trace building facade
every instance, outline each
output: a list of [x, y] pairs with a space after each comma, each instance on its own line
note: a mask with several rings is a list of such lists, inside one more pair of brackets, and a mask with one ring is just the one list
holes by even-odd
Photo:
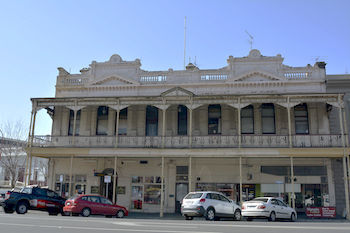
[[[59, 72], [56, 85], [56, 96], [52, 98], [32, 98], [31, 134], [27, 150], [30, 157], [37, 156], [49, 159], [49, 186], [66, 197], [78, 192], [103, 194], [132, 211], [169, 213], [179, 211], [180, 202], [187, 191], [202, 190], [214, 190], [222, 192], [235, 201], [240, 202], [259, 196], [279, 196], [299, 211], [305, 211], [306, 206], [336, 206], [338, 215], [349, 211], [348, 161], [349, 149], [343, 107], [343, 93], [327, 93], [325, 63], [321, 62], [303, 67], [291, 67], [283, 64], [282, 55], [264, 56], [255, 48], [245, 57], [236, 58], [231, 55], [227, 60], [227, 66], [217, 69], [201, 69], [190, 63], [185, 70], [149, 71], [142, 70], [140, 60], [125, 61], [118, 55], [114, 55], [106, 62], [93, 62], [77, 74], [71, 74], [62, 68], [58, 68]], [[45, 108], [53, 119], [52, 134], [48, 136], [33, 135], [37, 112]], [[340, 127], [336, 130], [331, 130], [330, 113], [332, 109], [338, 109], [338, 123]], [[339, 182], [343, 184], [342, 193], [337, 193], [335, 188]], [[340, 194], [342, 199], [335, 198]]]

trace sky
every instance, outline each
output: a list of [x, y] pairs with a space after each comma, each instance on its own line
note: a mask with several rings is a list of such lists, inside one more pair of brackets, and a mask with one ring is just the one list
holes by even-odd
[[[31, 105], [30, 98], [41, 97], [54, 97], [56, 78], [58, 74], [57, 67], [63, 67], [71, 73], [79, 73], [80, 68], [87, 67], [94, 60], [101, 62], [108, 60], [112, 54], [118, 54], [125, 60], [141, 59], [142, 69], [151, 70], [183, 69], [184, 43], [184, 19], [186, 15], [186, 63], [195, 61], [200, 69], [214, 69], [224, 67], [229, 56], [240, 57], [248, 55], [250, 47], [246, 30], [254, 37], [253, 48], [259, 49], [264, 56], [274, 56], [280, 53], [284, 58], [284, 64], [291, 66], [304, 66], [315, 63], [316, 59], [328, 62], [326, 69], [328, 74], [342, 74], [350, 72], [350, 0], [246, 0], [242, 1], [208, 0], [141, 0], [115, 1], [97, 0], [72, 1], [68, 0], [10, 0], [0, 0], [0, 126], [6, 122], [23, 122], [23, 126], [29, 128]], [[51, 131], [51, 121], [44, 109], [38, 113], [35, 135], [48, 135]]]

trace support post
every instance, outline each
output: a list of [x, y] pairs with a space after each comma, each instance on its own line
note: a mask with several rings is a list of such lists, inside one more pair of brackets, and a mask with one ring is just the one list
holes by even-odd
[[348, 220], [350, 220], [350, 216], [349, 199], [349, 192], [347, 168], [347, 157], [348, 157], [346, 152], [345, 143], [343, 120], [343, 104], [341, 100], [341, 96], [339, 93], [338, 97], [339, 111], [339, 116], [341, 132], [342, 136], [343, 156], [343, 176], [345, 192], [345, 199], [346, 215]]
[[119, 131], [119, 121], [120, 109], [117, 109], [116, 112], [116, 127], [115, 131], [116, 137], [115, 146], [117, 149], [118, 145]]
[[32, 157], [31, 153], [32, 151], [32, 147], [34, 136], [35, 128], [36, 116], [37, 112], [35, 108], [35, 110], [33, 120], [33, 125], [32, 125], [30, 141], [29, 146], [29, 153], [28, 158], [29, 156], [29, 161], [28, 168], [29, 166], [28, 173], [28, 184], [30, 185], [31, 174], [32, 166]]
[[[24, 184], [26, 187], [27, 183], [28, 172], [29, 158], [29, 152], [26, 157], [25, 168], [24, 177], [23, 181], [24, 179]], [[32, 120], [33, 122], [33, 109], [31, 112], [30, 124], [28, 132], [28, 142], [27, 146], [29, 147], [30, 142], [31, 138]]]
[[161, 160], [161, 195], [160, 212], [160, 217], [163, 217], [164, 215], [164, 157], [162, 157]]
[[292, 208], [295, 209], [295, 197], [294, 182], [294, 164], [293, 157], [290, 157], [291, 169], [291, 179], [292, 191], [291, 200], [292, 204]]
[[242, 139], [241, 132], [241, 113], [240, 98], [238, 98], [238, 107], [237, 111], [238, 115], [237, 113], [238, 121], [237, 120], [238, 124], [237, 127], [238, 131], [238, 147], [241, 148], [241, 143]]
[[74, 116], [73, 125], [72, 140], [72, 144], [75, 145], [75, 141], [76, 129], [76, 122], [77, 114], [77, 110], [73, 110]]
[[240, 184], [240, 191], [239, 189], [240, 195], [240, 204], [242, 207], [243, 200], [243, 196], [242, 198], [243, 193], [242, 184], [242, 157], [239, 157], [239, 166], [240, 178], [239, 176], [240, 182], [239, 180]]
[[72, 177], [73, 161], [73, 155], [71, 155], [70, 163], [69, 178], [69, 191], [68, 196], [73, 195], [71, 194], [72, 190]]
[[113, 182], [113, 202], [115, 205], [116, 201], [116, 190], [117, 174], [116, 169], [117, 171], [117, 156], [115, 156], [114, 163], [114, 167]]
[[189, 122], [189, 135], [188, 133], [189, 137], [189, 146], [191, 149], [192, 145], [192, 124], [193, 114], [193, 110], [191, 107], [189, 110], [189, 119], [190, 117]]
[[189, 188], [189, 192], [192, 192], [192, 158], [193, 157], [189, 156], [189, 161], [188, 174], [189, 178], [188, 176]]
[[288, 123], [288, 129], [289, 143], [289, 147], [292, 148], [293, 146], [292, 137], [291, 122], [290, 104], [290, 100], [288, 95], [287, 101], [288, 101], [287, 105]]
[[165, 136], [166, 130], [166, 108], [165, 108], [163, 109], [162, 110], [162, 116], [163, 114], [162, 119], [162, 148], [166, 147], [165, 146], [165, 141], [166, 137], [165, 139], [166, 134]]

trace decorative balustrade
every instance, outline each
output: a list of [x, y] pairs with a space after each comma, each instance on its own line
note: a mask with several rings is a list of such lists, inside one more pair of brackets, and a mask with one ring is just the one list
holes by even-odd
[[140, 82], [146, 83], [149, 82], [165, 82], [167, 80], [167, 76], [165, 75], [157, 75], [153, 76], [141, 76], [140, 78]]
[[[237, 148], [239, 145], [239, 136], [208, 135], [210, 136], [192, 136], [192, 140], [190, 143], [190, 138], [187, 136], [166, 136], [163, 143], [161, 136], [118, 136], [118, 147], [123, 148], [162, 148], [164, 143], [164, 148]], [[34, 148], [35, 147], [102, 147], [107, 148], [116, 146], [116, 136], [75, 136], [73, 141], [73, 136], [35, 136], [33, 143]], [[289, 147], [289, 137], [286, 135], [242, 135], [241, 142], [241, 148], [285, 148]], [[316, 148], [329, 147], [342, 147], [342, 140], [341, 135], [293, 135], [292, 138], [294, 148], [312, 147]]]
[[290, 79], [305, 79], [310, 77], [311, 75], [311, 73], [309, 72], [285, 72], [284, 75], [285, 78]]
[[86, 78], [77, 78], [72, 77], [68, 78], [62, 78], [61, 80], [61, 84], [66, 86], [79, 85], [83, 85], [87, 83], [88, 81], [88, 79]]
[[205, 80], [225, 80], [229, 77], [228, 76], [227, 74], [207, 74], [205, 75], [201, 75], [201, 79], [202, 81]]

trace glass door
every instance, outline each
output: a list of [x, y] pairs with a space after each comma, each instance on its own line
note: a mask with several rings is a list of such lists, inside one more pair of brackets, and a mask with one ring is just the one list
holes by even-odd
[[136, 210], [142, 210], [144, 194], [143, 187], [143, 185], [132, 185], [131, 196], [131, 209]]
[[176, 212], [179, 213], [181, 212], [181, 205], [183, 198], [187, 195], [188, 191], [188, 183], [176, 183], [176, 191], [175, 206]]

